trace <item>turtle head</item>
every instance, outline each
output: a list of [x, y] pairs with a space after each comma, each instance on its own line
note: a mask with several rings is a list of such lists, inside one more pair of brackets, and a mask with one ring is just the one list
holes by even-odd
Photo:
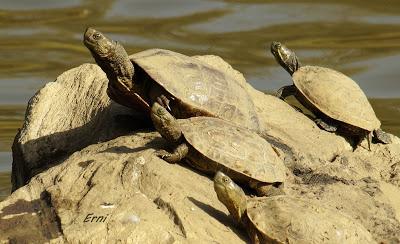
[[167, 110], [167, 109], [160, 105], [160, 104], [156, 102], [152, 105], [151, 110], [151, 118], [155, 128], [160, 133], [162, 137], [171, 142], [173, 142], [177, 143], [181, 137], [182, 133], [181, 129], [178, 122]]
[[99, 58], [104, 59], [110, 56], [114, 51], [117, 43], [109, 39], [100, 32], [94, 29], [95, 28], [88, 27], [85, 32], [83, 42], [84, 44], [90, 51], [95, 58], [95, 59]]
[[214, 189], [216, 193], [218, 198], [226, 207], [230, 213], [234, 218], [237, 222], [241, 223], [241, 219], [246, 209], [247, 205], [247, 201], [246, 196], [242, 188], [237, 185], [233, 180], [219, 170], [214, 177]]
[[277, 62], [291, 75], [293, 75], [293, 73], [299, 69], [300, 65], [298, 58], [294, 52], [281, 43], [274, 40], [271, 44], [271, 52], [274, 56]]
[[96, 62], [106, 74], [109, 81], [108, 94], [118, 94], [119, 98], [111, 97], [113, 100], [123, 105], [126, 105], [118, 101], [128, 101], [133, 99], [127, 95], [122, 94], [130, 94], [134, 93], [136, 88], [133, 80], [134, 72], [134, 67], [125, 49], [118, 42], [108, 39], [104, 34], [90, 27], [85, 30], [83, 41], [84, 45], [89, 49]]

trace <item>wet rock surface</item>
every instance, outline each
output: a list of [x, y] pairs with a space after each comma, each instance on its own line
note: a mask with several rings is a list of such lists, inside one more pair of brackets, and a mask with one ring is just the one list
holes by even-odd
[[[175, 242], [200, 243], [214, 242], [221, 243], [245, 243], [249, 241], [247, 235], [230, 217], [225, 207], [219, 202], [213, 189], [212, 176], [203, 174], [183, 164], [169, 164], [154, 155], [155, 150], [168, 147], [168, 143], [146, 124], [144, 117], [109, 100], [106, 94], [107, 81], [104, 73], [96, 65], [85, 64], [63, 74], [40, 90], [29, 102], [25, 122], [13, 144], [13, 194], [0, 204], [0, 239], [9, 241], [34, 240], [52, 240], [56, 242], [94, 242], [98, 241], [144, 243], [171, 243]], [[393, 143], [387, 145], [373, 144], [369, 152], [365, 141], [353, 152], [352, 147], [343, 137], [320, 130], [310, 119], [279, 99], [259, 92], [248, 85], [240, 73], [235, 72], [253, 99], [263, 128], [262, 135], [269, 141], [284, 160], [287, 168], [286, 194], [322, 203], [350, 217], [364, 226], [377, 242], [400, 243], [400, 139], [392, 136]], [[222, 69], [233, 69], [219, 58], [214, 56], [196, 56], [198, 58]]]

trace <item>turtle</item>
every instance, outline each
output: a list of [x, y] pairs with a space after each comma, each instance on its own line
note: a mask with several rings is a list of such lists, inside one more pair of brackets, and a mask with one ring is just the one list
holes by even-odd
[[101, 32], [89, 27], [84, 34], [84, 44], [90, 51], [96, 62], [106, 74], [109, 81], [107, 92], [110, 98], [120, 104], [150, 114], [150, 106], [156, 101], [166, 107], [176, 118], [185, 118], [197, 116], [203, 116], [216, 117], [228, 120], [250, 129], [258, 131], [260, 126], [253, 101], [238, 79], [234, 69], [222, 69], [208, 63], [203, 59], [188, 56], [165, 49], [149, 49], [129, 56], [123, 46], [117, 42], [109, 39]]
[[286, 168], [283, 161], [278, 154], [266, 140], [262, 138], [256, 133], [248, 129], [236, 125], [231, 122], [217, 118], [201, 116], [184, 119], [176, 119], [168, 112], [166, 108], [155, 102], [151, 109], [151, 118], [156, 129], [161, 135], [165, 139], [174, 146], [172, 154], [163, 149], [156, 152], [156, 155], [170, 163], [177, 163], [184, 159], [189, 165], [205, 173], [213, 175], [219, 170], [223, 171], [239, 182], [255, 190], [258, 196], [283, 194], [283, 185], [286, 175]]
[[287, 96], [294, 95], [299, 102], [316, 116], [315, 123], [321, 128], [327, 131], [355, 137], [355, 149], [366, 136], [368, 143], [368, 149], [370, 150], [371, 133], [378, 142], [387, 144], [391, 142], [391, 137], [380, 129], [381, 123], [374, 111], [365, 94], [356, 82], [342, 73], [329, 68], [317, 66], [302, 66], [298, 58], [294, 52], [279, 42], [274, 41], [271, 45], [271, 51], [277, 61], [292, 77], [293, 85], [285, 86], [278, 90], [276, 96], [284, 100]]
[[216, 172], [214, 179], [214, 189], [220, 202], [224, 204], [235, 221], [241, 225], [247, 231], [252, 243], [302, 243], [306, 244], [319, 243], [374, 243], [371, 233], [363, 226], [348, 216], [339, 212], [335, 209], [329, 208], [314, 201], [308, 200], [286, 195], [281, 195], [266, 197], [256, 197], [248, 198], [242, 189], [228, 176], [222, 172]]

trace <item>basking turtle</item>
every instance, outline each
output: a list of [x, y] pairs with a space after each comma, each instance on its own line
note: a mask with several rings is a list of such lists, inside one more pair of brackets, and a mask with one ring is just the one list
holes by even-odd
[[207, 116], [221, 118], [254, 130], [259, 130], [259, 123], [253, 102], [249, 95], [240, 84], [233, 72], [218, 69], [200, 59], [186, 56], [172, 51], [160, 49], [149, 49], [129, 56], [123, 47], [117, 42], [110, 40], [101, 33], [92, 28], [88, 28], [85, 32], [83, 42], [90, 51], [96, 62], [107, 75], [109, 83], [107, 92], [110, 98], [119, 103], [126, 106], [150, 112], [150, 105], [156, 101], [169, 109], [176, 118], [186, 118], [196, 116]]
[[253, 244], [254, 243], [302, 243], [306, 244], [319, 243], [374, 243], [371, 234], [360, 224], [351, 219], [351, 218], [340, 213], [335, 209], [328, 208], [313, 202], [284, 195], [269, 197], [251, 198], [247, 199], [245, 194], [242, 189], [231, 180], [228, 176], [221, 172], [217, 172], [214, 179], [214, 189], [219, 200], [226, 206], [232, 217], [246, 229]]
[[381, 123], [375, 114], [373, 109], [364, 93], [355, 81], [340, 72], [327, 68], [316, 66], [301, 66], [295, 53], [279, 42], [272, 42], [271, 47], [271, 51], [277, 61], [292, 77], [294, 85], [284, 86], [278, 90], [277, 96], [283, 99], [290, 95], [294, 95], [301, 104], [315, 114], [317, 118], [315, 121], [319, 127], [328, 131], [333, 132], [337, 131], [343, 134], [358, 137], [358, 144], [363, 138], [367, 136], [369, 150], [370, 148], [370, 134], [374, 131], [375, 138], [382, 143], [390, 143], [391, 139], [387, 134], [380, 129]]
[[225, 172], [237, 181], [241, 183], [249, 186], [257, 191], [257, 195], [265, 195], [280, 194], [282, 183], [285, 178], [285, 167], [283, 162], [278, 156], [269, 143], [255, 133], [242, 127], [239, 127], [230, 122], [221, 119], [210, 117], [194, 117], [186, 119], [180, 119], [176, 120], [166, 109], [157, 103], [152, 106], [151, 118], [155, 127], [164, 138], [175, 146], [172, 154], [164, 150], [157, 152], [158, 156], [170, 163], [175, 163], [185, 159], [191, 166], [204, 172], [214, 174], [219, 170]]

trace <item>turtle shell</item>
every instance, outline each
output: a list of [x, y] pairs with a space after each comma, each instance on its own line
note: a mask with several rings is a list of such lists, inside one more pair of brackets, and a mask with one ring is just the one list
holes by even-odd
[[315, 66], [303, 66], [296, 71], [292, 76], [294, 84], [307, 100], [324, 114], [335, 120], [364, 129], [368, 131], [372, 131], [379, 128], [381, 124], [368, 100], [366, 96], [357, 83], [345, 75], [337, 71], [327, 68]]
[[252, 233], [258, 232], [264, 240], [259, 243], [270, 243], [271, 239], [279, 243], [326, 243], [374, 243], [370, 232], [363, 226], [346, 215], [339, 213], [336, 209], [332, 209], [314, 202], [287, 196], [276, 196], [272, 197], [254, 198], [248, 200], [247, 209], [247, 215]]
[[187, 56], [167, 50], [159, 49], [150, 49], [130, 56], [131, 60], [140, 67], [156, 82], [160, 85], [171, 95], [185, 105], [179, 108], [197, 112], [194, 116], [202, 115], [222, 118], [231, 121], [236, 124], [252, 129], [259, 130], [259, 125], [254, 104], [248, 93], [241, 86], [240, 82], [233, 72], [223, 68], [218, 68], [207, 63], [200, 59]]
[[214, 173], [219, 170], [223, 170], [228, 175], [236, 181], [245, 183], [254, 180], [268, 183], [283, 182], [285, 178], [285, 166], [282, 160], [278, 156], [269, 143], [254, 132], [221, 119], [209, 117], [194, 117], [184, 120], [178, 120], [185, 139], [199, 154], [192, 154], [193, 160], [189, 154], [189, 158], [195, 165], [193, 166]]

